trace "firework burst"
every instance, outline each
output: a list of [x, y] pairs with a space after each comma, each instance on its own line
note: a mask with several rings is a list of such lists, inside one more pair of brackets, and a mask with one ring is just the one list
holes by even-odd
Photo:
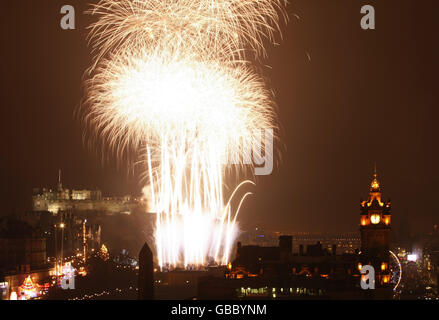
[[85, 121], [110, 147], [119, 152], [132, 147], [143, 151], [148, 173], [152, 204], [157, 215], [155, 237], [159, 266], [202, 266], [212, 261], [225, 265], [229, 260], [232, 245], [237, 233], [236, 217], [245, 195], [236, 210], [232, 210], [223, 193], [226, 160], [232, 156], [248, 157], [246, 146], [253, 145], [255, 129], [275, 128], [272, 97], [262, 81], [243, 60], [246, 47], [258, 54], [264, 52], [263, 38], [271, 39], [278, 28], [278, 12], [283, 2], [275, 0], [161, 0], [129, 0], [118, 1], [102, 0], [89, 12], [98, 16], [98, 21], [91, 26], [90, 40], [97, 59], [90, 70], [91, 77], [86, 83], [87, 93]]

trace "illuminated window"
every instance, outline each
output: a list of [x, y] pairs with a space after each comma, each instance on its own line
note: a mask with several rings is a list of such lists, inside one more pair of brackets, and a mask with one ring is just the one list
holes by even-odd
[[367, 218], [366, 217], [362, 217], [361, 220], [361, 225], [364, 226], [367, 224]]

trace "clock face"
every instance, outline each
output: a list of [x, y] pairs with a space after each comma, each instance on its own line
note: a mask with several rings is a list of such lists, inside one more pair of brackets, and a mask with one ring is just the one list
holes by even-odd
[[380, 221], [380, 215], [376, 214], [372, 214], [374, 215], [371, 215], [371, 223], [374, 224], [378, 224]]

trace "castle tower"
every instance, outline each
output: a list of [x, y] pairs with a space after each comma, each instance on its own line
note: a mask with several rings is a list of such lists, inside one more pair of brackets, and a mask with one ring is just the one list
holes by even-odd
[[59, 169], [58, 176], [57, 191], [61, 193], [63, 192], [63, 188], [61, 178], [61, 169]]
[[61, 173], [62, 175], [61, 169], [59, 169], [58, 176], [57, 189], [58, 199], [61, 200], [70, 200], [70, 193], [69, 189], [65, 188], [63, 188], [63, 186], [61, 178]]
[[378, 286], [384, 286], [390, 282], [389, 259], [390, 234], [391, 228], [391, 206], [390, 199], [384, 203], [382, 197], [381, 186], [378, 177], [375, 165], [373, 177], [370, 187], [369, 196], [367, 200], [361, 201], [360, 208], [360, 214], [361, 250], [360, 260], [363, 265], [367, 264], [371, 265], [375, 268], [376, 282]]

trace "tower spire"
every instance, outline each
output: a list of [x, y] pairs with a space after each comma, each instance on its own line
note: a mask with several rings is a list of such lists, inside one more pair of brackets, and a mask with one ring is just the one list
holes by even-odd
[[58, 191], [61, 192], [63, 191], [61, 179], [61, 169], [59, 169], [58, 176], [58, 181], [57, 188], [58, 186]]
[[374, 168], [373, 179], [371, 183], [371, 192], [375, 192], [380, 191], [380, 185], [377, 179], [377, 174], [376, 165], [376, 161], [374, 164]]

